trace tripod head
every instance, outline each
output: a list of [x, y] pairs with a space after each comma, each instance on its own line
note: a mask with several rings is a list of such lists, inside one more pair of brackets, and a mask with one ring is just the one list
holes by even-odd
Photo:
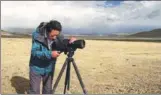
[[68, 57], [68, 58], [72, 58], [76, 50], [77, 49], [69, 48], [68, 47], [68, 52], [66, 53]]

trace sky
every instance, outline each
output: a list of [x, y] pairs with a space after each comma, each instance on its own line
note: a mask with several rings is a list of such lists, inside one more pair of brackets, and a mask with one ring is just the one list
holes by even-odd
[[100, 33], [129, 32], [145, 30], [157, 28], [161, 28], [161, 1], [1, 1], [1, 28], [15, 27], [32, 28], [36, 28], [39, 24], [41, 21], [46, 22], [52, 20], [52, 19], [60, 21], [63, 27], [63, 31], [78, 31], [84, 33], [91, 33], [95, 32]]

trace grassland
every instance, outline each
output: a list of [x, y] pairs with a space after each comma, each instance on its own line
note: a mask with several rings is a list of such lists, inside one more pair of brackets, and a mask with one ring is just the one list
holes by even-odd
[[[86, 40], [86, 49], [76, 51], [76, 53], [74, 57], [76, 61], [78, 66], [84, 82], [89, 94], [109, 94], [116, 93], [123, 94], [121, 93], [141, 94], [139, 93], [154, 94], [161, 93], [161, 43], [150, 42], [142, 42], [120, 41], [98, 40]], [[28, 68], [29, 63], [31, 46], [31, 38], [1, 38], [1, 74], [2, 72], [1, 80], [2, 94], [8, 94], [17, 93], [21, 94], [27, 92], [29, 85], [29, 66]], [[82, 91], [74, 71], [72, 68], [71, 77], [71, 84], [70, 93], [82, 93]], [[54, 80], [54, 82], [65, 60], [66, 56], [62, 54], [58, 59], [56, 66], [56, 70]], [[57, 89], [57, 93], [62, 93], [64, 85], [64, 75]]]

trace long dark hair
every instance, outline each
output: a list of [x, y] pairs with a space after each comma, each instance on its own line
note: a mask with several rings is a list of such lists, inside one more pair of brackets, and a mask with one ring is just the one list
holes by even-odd
[[61, 23], [55, 20], [52, 20], [46, 24], [46, 29], [48, 33], [52, 31], [50, 30], [54, 30], [52, 29], [57, 30], [60, 32], [62, 31], [62, 28]]

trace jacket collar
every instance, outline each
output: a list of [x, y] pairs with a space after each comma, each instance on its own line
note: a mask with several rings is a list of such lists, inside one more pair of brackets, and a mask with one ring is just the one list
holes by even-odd
[[48, 40], [46, 29], [41, 30], [37, 28], [34, 36], [34, 39], [37, 40], [37, 41], [42, 43], [43, 44], [49, 49], [48, 44], [47, 38]]

